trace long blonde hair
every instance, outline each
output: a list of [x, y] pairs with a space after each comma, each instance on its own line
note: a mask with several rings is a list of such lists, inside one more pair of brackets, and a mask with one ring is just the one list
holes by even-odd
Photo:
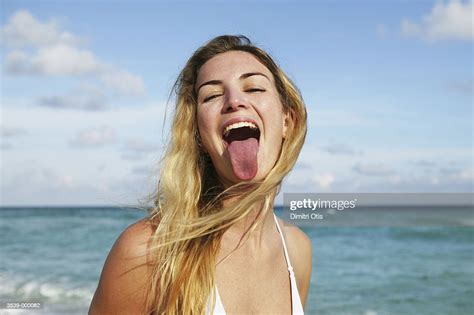
[[[272, 211], [273, 201], [283, 179], [293, 167], [303, 145], [306, 134], [306, 109], [300, 93], [296, 87], [266, 52], [253, 45], [246, 36], [218, 36], [195, 51], [181, 72], [174, 86], [176, 97], [176, 106], [171, 129], [171, 136], [160, 165], [160, 178], [157, 189], [150, 198], [154, 205], [149, 211], [149, 221], [155, 228], [151, 239], [148, 253], [152, 268], [151, 278], [149, 280], [145, 307], [147, 314], [204, 314], [209, 296], [212, 296], [213, 306], [215, 301], [213, 293], [216, 258], [223, 233], [234, 223], [244, 218], [257, 206], [261, 209], [246, 234], [252, 231], [268, 211]], [[242, 51], [250, 53], [266, 66], [273, 75], [284, 111], [289, 116], [286, 137], [282, 142], [279, 158], [267, 176], [262, 181], [252, 181], [239, 183], [225, 189], [220, 183], [210, 157], [203, 151], [197, 125], [197, 106], [195, 86], [197, 75], [203, 64], [215, 56], [228, 51]]]

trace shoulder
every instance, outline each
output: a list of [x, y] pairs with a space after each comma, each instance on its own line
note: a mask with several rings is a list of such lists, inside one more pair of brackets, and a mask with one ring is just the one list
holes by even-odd
[[284, 232], [291, 261], [295, 269], [299, 269], [301, 271], [305, 270], [311, 266], [312, 258], [312, 244], [311, 240], [308, 235], [297, 226], [290, 223], [286, 221], [279, 219], [279, 222], [283, 223], [282, 225], [282, 229]]
[[283, 220], [279, 219], [279, 222], [282, 228], [287, 243], [287, 247], [292, 265], [294, 270], [298, 288], [303, 305], [305, 304], [309, 288], [312, 270], [312, 257], [313, 255], [312, 242], [309, 236], [297, 226]]
[[124, 314], [139, 313], [143, 312], [142, 308], [145, 300], [146, 285], [150, 275], [151, 270], [147, 253], [150, 238], [153, 233], [153, 229], [146, 218], [134, 223], [127, 227], [120, 235], [115, 242], [110, 251], [105, 262], [100, 278], [99, 283], [90, 306], [89, 314]]

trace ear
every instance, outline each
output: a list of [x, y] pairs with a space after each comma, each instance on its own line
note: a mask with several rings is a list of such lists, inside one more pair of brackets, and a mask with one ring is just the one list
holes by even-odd
[[288, 126], [290, 118], [289, 111], [287, 111], [287, 112], [283, 114], [282, 127], [283, 128], [282, 131], [283, 139], [286, 139]]

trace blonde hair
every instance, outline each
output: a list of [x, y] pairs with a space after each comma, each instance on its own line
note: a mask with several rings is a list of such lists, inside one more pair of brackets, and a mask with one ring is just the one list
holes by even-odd
[[[266, 52], [253, 45], [246, 36], [218, 36], [195, 51], [180, 74], [174, 86], [177, 98], [170, 139], [160, 165], [160, 178], [157, 189], [151, 197], [154, 205], [149, 211], [149, 221], [155, 227], [149, 247], [149, 255], [152, 268], [151, 276], [149, 280], [145, 307], [147, 314], [204, 314], [209, 296], [212, 296], [213, 306], [216, 298], [213, 293], [216, 258], [223, 233], [233, 224], [242, 219], [258, 206], [260, 210], [256, 218], [245, 235], [249, 234], [268, 211], [272, 211], [273, 201], [283, 179], [295, 164], [305, 139], [307, 117], [304, 102], [297, 88]], [[229, 51], [242, 51], [250, 53], [266, 66], [273, 75], [284, 111], [289, 116], [286, 137], [283, 141], [279, 157], [273, 168], [263, 180], [257, 181], [241, 182], [225, 189], [220, 183], [213, 165], [209, 157], [202, 149], [197, 124], [197, 106], [195, 86], [198, 73], [204, 63], [217, 55]]]

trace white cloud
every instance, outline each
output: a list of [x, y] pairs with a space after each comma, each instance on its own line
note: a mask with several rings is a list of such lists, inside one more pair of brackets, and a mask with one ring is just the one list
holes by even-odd
[[440, 176], [444, 177], [450, 180], [459, 181], [474, 181], [474, 174], [472, 169], [470, 168], [456, 169], [458, 168], [452, 168], [446, 167], [448, 168], [440, 168], [439, 170]]
[[[139, 96], [145, 94], [145, 84], [141, 77], [119, 67], [107, 63], [96, 56], [92, 51], [77, 46], [81, 42], [78, 37], [62, 29], [60, 25], [53, 20], [43, 22], [36, 19], [27, 11], [23, 10], [15, 13], [1, 30], [3, 37], [3, 45], [9, 48], [6, 52], [5, 60], [3, 64], [5, 72], [12, 75], [28, 75], [45, 77], [54, 76], [67, 76], [84, 81], [87, 74], [87, 82], [92, 82], [102, 90], [104, 95], [116, 96]], [[78, 96], [69, 94], [42, 97], [40, 104], [53, 107], [87, 109], [93, 108], [97, 109], [104, 108], [104, 105], [84, 106], [83, 101], [71, 100], [71, 98], [89, 99], [82, 90]], [[97, 100], [94, 94], [89, 98]], [[68, 106], [62, 106], [65, 102]]]
[[131, 138], [131, 132], [137, 132], [141, 136], [146, 132], [147, 137], [156, 139], [161, 138], [161, 132], [164, 114], [166, 106], [164, 102], [158, 103], [149, 103], [138, 106], [127, 106], [112, 108], [102, 111], [85, 111], [81, 110], [57, 111], [49, 107], [41, 107], [31, 106], [31, 102], [27, 100], [16, 101], [12, 100], [3, 100], [2, 105], [2, 117], [5, 121], [20, 122], [23, 127], [29, 134], [34, 135], [42, 131], [47, 131], [53, 134], [60, 132], [64, 135], [65, 131], [88, 129], [94, 126], [106, 125], [111, 126], [118, 131], [124, 131], [127, 136]]
[[[14, 128], [24, 128], [25, 137], [6, 139], [12, 141], [14, 148], [3, 148], [0, 181], [0, 204], [28, 204], [32, 205], [45, 204], [63, 205], [68, 204], [107, 204], [111, 205], [124, 204], [136, 204], [137, 200], [156, 187], [158, 172], [154, 169], [160, 155], [161, 131], [165, 107], [165, 103], [152, 103], [140, 105], [115, 107], [102, 111], [66, 110], [56, 110], [50, 107], [32, 106], [28, 100], [18, 101], [5, 99], [2, 103], [2, 120], [6, 122], [21, 122], [21, 124], [8, 124], [8, 134]], [[140, 152], [140, 158], [131, 160], [123, 160], [120, 155], [124, 152]], [[76, 147], [69, 146], [72, 140], [76, 140]], [[85, 150], [78, 149], [79, 142]], [[54, 172], [42, 172], [45, 168]], [[148, 174], [145, 167], [149, 168]]]
[[150, 156], [158, 156], [162, 154], [162, 150], [158, 144], [145, 141], [141, 139], [129, 139], [125, 144], [125, 146], [122, 151], [121, 158], [125, 160], [138, 161], [142, 160]]
[[21, 50], [13, 50], [8, 53], [5, 60], [5, 69], [8, 73], [17, 75], [22, 74], [49, 76], [68, 76], [94, 75], [109, 89], [119, 95], [142, 95], [145, 91], [145, 86], [142, 78], [125, 70], [108, 65], [97, 59], [95, 55], [90, 51], [63, 44], [56, 44], [50, 46], [39, 48], [35, 54], [28, 54]]
[[332, 173], [327, 171], [321, 172], [316, 170], [314, 160], [310, 162], [299, 160], [284, 182], [284, 191], [287, 192], [291, 191], [295, 192], [300, 191], [307, 191], [326, 190], [330, 189], [332, 185], [336, 180], [336, 176]]
[[101, 68], [101, 64], [91, 52], [86, 50], [62, 44], [56, 45], [39, 49], [36, 55], [28, 56], [22, 55], [22, 59], [16, 60], [24, 63], [23, 68], [29, 70], [28, 73], [43, 75], [73, 75], [94, 74]]
[[8, 138], [20, 136], [27, 134], [26, 130], [22, 128], [21, 128], [2, 126], [0, 129], [0, 134], [2, 138]]
[[332, 174], [316, 174], [314, 178], [317, 183], [318, 183], [320, 187], [325, 188], [329, 188], [333, 182], [334, 182], [335, 178]]
[[446, 4], [442, 1], [435, 4], [430, 14], [424, 15], [419, 23], [408, 20], [401, 21], [401, 30], [403, 35], [407, 36], [420, 37], [430, 42], [453, 39], [470, 40], [474, 39], [473, 26], [473, 0], [464, 2], [457, 0], [447, 1]]
[[330, 144], [322, 147], [322, 150], [327, 152], [330, 154], [334, 155], [338, 154], [345, 155], [355, 155], [356, 151], [351, 147], [345, 144], [337, 143], [332, 143]]
[[42, 97], [38, 99], [37, 103], [42, 106], [58, 109], [68, 109], [91, 110], [91, 111], [102, 110], [106, 108], [106, 98], [104, 94], [104, 91], [93, 86], [87, 85], [83, 85], [66, 95], [58, 96]]
[[[21, 169], [9, 169], [4, 172], [0, 182], [0, 205], [19, 205], [30, 206], [53, 205], [120, 205], [125, 203], [132, 204], [136, 203], [138, 194], [131, 194], [126, 192], [121, 181], [116, 179], [107, 181], [102, 177], [97, 176], [97, 172], [93, 175], [94, 181], [84, 181], [69, 173], [56, 167], [46, 166], [39, 162], [33, 169], [27, 166]], [[143, 185], [140, 180], [135, 180], [136, 187], [142, 187]], [[111, 184], [115, 185], [115, 189], [110, 189]], [[23, 184], [27, 181], [28, 185]]]
[[115, 141], [115, 132], [112, 128], [105, 126], [100, 127], [81, 131], [77, 136], [72, 142], [73, 145], [86, 146], [102, 146], [111, 143]]
[[30, 59], [27, 53], [20, 50], [13, 50], [8, 53], [5, 58], [4, 65], [5, 71], [8, 73], [34, 73]]
[[47, 47], [40, 48], [36, 55], [32, 56], [30, 60], [32, 68], [35, 73], [46, 75], [76, 75], [91, 74], [95, 73], [101, 69], [101, 64], [91, 52], [71, 46], [62, 44], [58, 44]]
[[13, 145], [10, 143], [2, 143], [4, 142], [0, 143], [0, 150], [9, 150], [13, 148]]
[[375, 176], [385, 176], [393, 174], [393, 170], [387, 166], [379, 163], [367, 163], [363, 164], [359, 163], [359, 164], [354, 165], [353, 170], [362, 175]]
[[408, 163], [412, 164], [418, 167], [428, 167], [428, 168], [436, 166], [436, 162], [432, 160], [426, 160], [420, 159], [422, 160], [417, 160], [409, 161]]
[[[17, 137], [23, 137], [29, 133], [26, 130], [22, 128], [6, 126], [1, 126], [0, 124], [0, 150], [4, 151], [13, 149], [14, 147], [12, 143], [18, 143]], [[11, 142], [4, 142], [8, 140], [13, 141]], [[0, 167], [1, 165], [1, 155], [0, 157]]]
[[16, 47], [41, 46], [54, 45], [60, 43], [72, 45], [77, 45], [80, 41], [80, 39], [67, 31], [61, 30], [58, 22], [54, 20], [50, 20], [46, 22], [41, 22], [36, 19], [26, 10], [20, 10], [11, 16], [6, 25], [1, 28], [2, 44], [3, 44], [9, 47]]
[[137, 166], [133, 168], [132, 167], [131, 173], [134, 174], [143, 175], [147, 175], [151, 174], [151, 170], [150, 167], [146, 166]]
[[70, 94], [70, 95], [59, 96], [41, 97], [38, 101], [38, 105], [59, 109], [70, 109], [93, 110], [101, 110], [105, 109], [105, 103], [102, 98], [98, 98], [93, 95]]
[[134, 151], [145, 152], [154, 152], [159, 149], [157, 144], [146, 142], [140, 139], [132, 139], [127, 141], [126, 145], [126, 149]]
[[145, 86], [142, 78], [138, 76], [132, 74], [124, 70], [118, 69], [113, 69], [106, 71], [100, 75], [100, 80], [108, 87], [115, 91], [119, 94], [126, 95], [142, 95], [145, 90]]

